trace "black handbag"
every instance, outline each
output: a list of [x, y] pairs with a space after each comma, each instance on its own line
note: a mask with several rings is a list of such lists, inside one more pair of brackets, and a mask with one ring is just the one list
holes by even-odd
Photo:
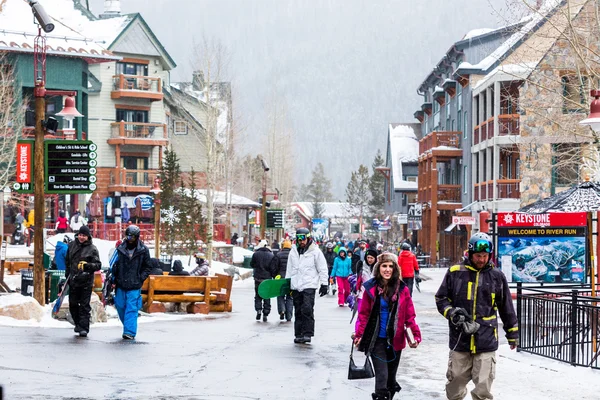
[[369, 379], [375, 377], [374, 371], [367, 351], [366, 355], [366, 359], [364, 365], [361, 367], [357, 367], [354, 361], [353, 356], [354, 343], [353, 342], [351, 349], [349, 366], [348, 373], [348, 380], [363, 379]]

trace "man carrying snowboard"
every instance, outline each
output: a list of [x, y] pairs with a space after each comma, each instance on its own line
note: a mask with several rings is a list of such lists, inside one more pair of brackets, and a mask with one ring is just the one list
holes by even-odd
[[295, 315], [294, 327], [295, 335], [294, 343], [310, 343], [314, 332], [314, 303], [317, 287], [321, 297], [327, 294], [328, 285], [328, 270], [325, 258], [318, 246], [313, 242], [308, 229], [302, 227], [296, 231], [296, 245], [291, 248], [285, 278], [290, 278]]

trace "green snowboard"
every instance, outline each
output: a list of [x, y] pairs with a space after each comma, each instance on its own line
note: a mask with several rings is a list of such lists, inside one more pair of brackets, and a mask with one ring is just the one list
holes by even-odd
[[261, 282], [258, 288], [258, 293], [260, 297], [264, 299], [268, 299], [276, 297], [290, 294], [290, 279], [269, 279]]

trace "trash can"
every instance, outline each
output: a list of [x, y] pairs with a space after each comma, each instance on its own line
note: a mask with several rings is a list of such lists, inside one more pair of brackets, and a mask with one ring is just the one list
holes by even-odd
[[58, 298], [58, 284], [60, 280], [65, 277], [65, 271], [53, 270], [49, 270], [45, 272], [45, 289], [46, 287], [45, 303], [48, 304], [52, 302]]
[[251, 268], [250, 264], [252, 257], [253, 256], [244, 256], [244, 258], [242, 266], [244, 268]]
[[44, 252], [43, 255], [43, 265], [45, 270], [48, 270], [50, 267], [51, 263], [51, 259], [50, 255]]
[[33, 269], [23, 269], [19, 272], [21, 272], [21, 294], [25, 296], [32, 296], [33, 294], [34, 286]]

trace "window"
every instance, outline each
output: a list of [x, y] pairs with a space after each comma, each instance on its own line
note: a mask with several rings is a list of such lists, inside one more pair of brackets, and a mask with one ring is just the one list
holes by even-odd
[[457, 107], [458, 111], [461, 111], [462, 109], [462, 86], [461, 84], [457, 82]]
[[187, 125], [185, 121], [174, 121], [174, 134], [177, 135], [187, 135]]
[[127, 75], [144, 76], [148, 76], [148, 65], [146, 64], [125, 63], [121, 62], [117, 62], [116, 71], [117, 75]]
[[589, 91], [589, 85], [588, 78], [584, 76], [569, 75], [561, 78], [563, 90], [563, 114], [572, 113], [587, 112], [587, 99]]
[[515, 171], [516, 179], [520, 179], [521, 178], [520, 173], [520, 167], [521, 163], [520, 159], [517, 159], [515, 165]]
[[116, 121], [118, 122], [122, 121], [129, 122], [133, 122], [148, 123], [148, 111], [133, 110], [121, 109], [116, 109]]
[[457, 128], [459, 131], [464, 130], [461, 128], [463, 128], [461, 123], [462, 119], [462, 113], [460, 110], [457, 114]]
[[556, 186], [570, 186], [578, 181], [579, 176], [578, 171], [578, 167], [581, 161], [580, 158], [580, 148], [578, 144], [572, 143], [560, 143], [553, 146], [554, 155], [553, 158], [553, 168], [554, 182]]
[[468, 166], [464, 165], [463, 168], [463, 192], [465, 195], [468, 191], [468, 187], [467, 189], [468, 183]]
[[433, 105], [433, 125], [432, 130], [435, 131], [439, 130], [440, 126], [440, 107], [438, 102], [434, 100]]
[[468, 114], [466, 110], [464, 113], [463, 124], [464, 124], [463, 133], [463, 138], [466, 139], [467, 139], [468, 131]]

